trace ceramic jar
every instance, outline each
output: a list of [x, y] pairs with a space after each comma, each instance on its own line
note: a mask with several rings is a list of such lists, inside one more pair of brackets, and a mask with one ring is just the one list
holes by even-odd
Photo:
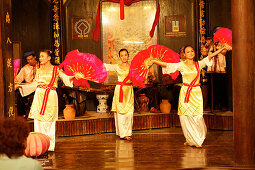
[[168, 99], [162, 99], [162, 101], [160, 105], [160, 111], [163, 113], [170, 113], [171, 107], [171, 105], [168, 101]]
[[63, 109], [64, 118], [67, 120], [72, 120], [76, 117], [75, 116], [76, 111], [73, 104], [69, 104], [67, 105], [66, 106], [64, 110]]

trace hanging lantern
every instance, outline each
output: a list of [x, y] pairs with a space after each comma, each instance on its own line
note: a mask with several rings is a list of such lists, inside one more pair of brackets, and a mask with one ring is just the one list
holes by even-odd
[[27, 146], [25, 150], [25, 155], [29, 157], [42, 155], [43, 154], [47, 151], [50, 145], [50, 141], [48, 136], [44, 134], [36, 132], [30, 132], [30, 133], [27, 139]]

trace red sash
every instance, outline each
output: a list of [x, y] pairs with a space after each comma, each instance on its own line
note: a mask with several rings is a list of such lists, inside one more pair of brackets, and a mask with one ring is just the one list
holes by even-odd
[[54, 66], [52, 76], [51, 82], [46, 86], [44, 85], [40, 85], [37, 87], [41, 88], [46, 89], [45, 92], [43, 101], [42, 106], [40, 113], [40, 115], [44, 115], [47, 103], [50, 90], [56, 90], [55, 86], [54, 88], [53, 86], [57, 76], [57, 72], [58, 68], [57, 66]]
[[197, 85], [195, 85], [196, 81], [198, 80], [200, 72], [199, 74], [199, 63], [197, 62], [195, 62], [195, 66], [197, 71], [197, 74], [194, 80], [189, 84], [184, 84], [185, 86], [189, 86], [188, 87], [185, 98], [184, 103], [188, 103], [189, 101], [190, 94], [193, 87], [199, 86], [199, 84]]
[[120, 103], [124, 102], [123, 101], [123, 89], [122, 89], [124, 85], [127, 86], [129, 86], [133, 84], [131, 83], [127, 83], [125, 82], [129, 79], [129, 75], [122, 81], [124, 82], [117, 82], [116, 85], [120, 85], [119, 100]]

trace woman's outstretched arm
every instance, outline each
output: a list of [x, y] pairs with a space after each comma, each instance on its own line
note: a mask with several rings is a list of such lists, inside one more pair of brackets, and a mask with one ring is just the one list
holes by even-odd
[[220, 49], [211, 54], [208, 55], [209, 62], [213, 57], [214, 57], [224, 50], [225, 49], [227, 48], [225, 46]]
[[156, 60], [152, 59], [154, 60], [149, 61], [147, 65], [148, 68], [152, 66], [154, 64], [156, 64], [162, 67], [166, 67], [167, 66], [166, 62], [164, 62]]

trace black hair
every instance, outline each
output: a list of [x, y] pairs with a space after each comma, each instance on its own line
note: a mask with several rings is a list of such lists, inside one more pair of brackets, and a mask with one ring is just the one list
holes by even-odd
[[43, 49], [45, 50], [41, 50], [39, 53], [39, 55], [42, 51], [43, 52], [47, 53], [48, 56], [52, 57], [52, 51], [47, 49]]
[[[189, 45], [185, 45], [187, 46], [184, 46], [184, 50], [183, 48], [184, 54], [187, 47], [191, 47], [194, 51], [195, 53], [195, 48], [194, 50], [193, 46]], [[198, 61], [198, 58], [195, 54], [195, 57], [193, 59], [194, 61]]]
[[213, 28], [213, 33], [214, 33], [221, 28], [223, 28], [221, 26], [217, 26]]
[[30, 51], [25, 53], [24, 54], [25, 59], [26, 58], [30, 56], [36, 57], [35, 56], [35, 52], [34, 51]]
[[212, 37], [214, 37], [214, 33], [221, 28], [223, 27], [221, 26], [215, 26], [212, 31]]
[[193, 46], [189, 45], [185, 45], [183, 49], [184, 53], [185, 53], [186, 48], [189, 47], [190, 47], [194, 50]]
[[119, 57], [120, 55], [120, 54], [122, 51], [126, 51], [129, 56], [129, 53], [127, 49], [121, 49], [119, 52]]
[[50, 63], [54, 63], [53, 51], [52, 53], [52, 51], [47, 49], [44, 49], [39, 52], [39, 57], [40, 55], [40, 53], [43, 52], [47, 54], [47, 55], [51, 57], [50, 62]]
[[185, 46], [182, 46], [179, 50], [179, 54], [184, 50]]

